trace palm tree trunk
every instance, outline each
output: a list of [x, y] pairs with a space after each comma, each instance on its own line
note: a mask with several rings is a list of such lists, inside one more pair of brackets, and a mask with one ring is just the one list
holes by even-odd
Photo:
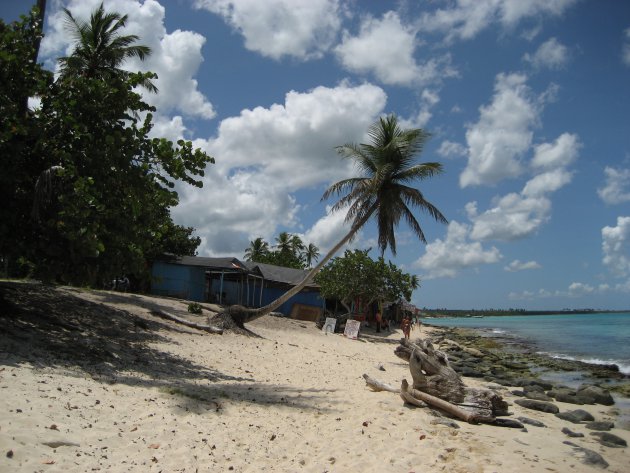
[[374, 206], [364, 215], [362, 219], [354, 224], [350, 230], [325, 256], [316, 266], [309, 271], [302, 281], [273, 302], [263, 307], [256, 309], [247, 309], [247, 318], [244, 322], [250, 322], [270, 313], [286, 302], [303, 289], [329, 260], [344, 246], [369, 219], [377, 207]]

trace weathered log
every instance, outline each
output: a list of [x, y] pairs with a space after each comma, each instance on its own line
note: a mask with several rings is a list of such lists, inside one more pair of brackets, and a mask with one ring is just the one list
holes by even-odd
[[414, 405], [422, 408], [427, 407], [427, 403], [421, 400], [415, 398], [409, 393], [405, 391], [400, 391], [399, 389], [399, 393], [401, 397], [405, 403]]
[[466, 387], [461, 378], [449, 364], [447, 355], [434, 348], [431, 342], [419, 339], [413, 342], [402, 338], [399, 346], [395, 349], [395, 354], [401, 358], [409, 361], [410, 372], [413, 379], [413, 389], [448, 402], [472, 413], [476, 417], [486, 419], [508, 414], [508, 405], [499, 394], [491, 390], [470, 388]]
[[439, 398], [410, 387], [406, 379], [403, 379], [401, 386], [401, 395], [405, 401], [408, 401], [409, 397], [422, 401], [447, 413], [463, 421], [471, 423], [490, 422], [494, 421], [494, 417], [486, 417], [474, 412], [468, 412], [449, 402]]
[[223, 334], [223, 329], [216, 327], [208, 325], [199, 324], [179, 317], [160, 310], [151, 310], [150, 312], [151, 314], [164, 319], [169, 320], [182, 325], [199, 330], [200, 330], [215, 334]]
[[365, 379], [367, 386], [371, 388], [375, 392], [384, 391], [396, 393], [400, 393], [400, 389], [394, 387], [385, 383], [383, 383], [370, 377], [369, 375], [363, 373], [363, 378]]
[[434, 348], [430, 341], [426, 341], [419, 339], [414, 342], [402, 339], [395, 351], [396, 355], [409, 362], [411, 375], [413, 379], [413, 388], [433, 396], [441, 398], [453, 403], [462, 403], [466, 396], [464, 383], [454, 369], [450, 367], [447, 356], [442, 352]]

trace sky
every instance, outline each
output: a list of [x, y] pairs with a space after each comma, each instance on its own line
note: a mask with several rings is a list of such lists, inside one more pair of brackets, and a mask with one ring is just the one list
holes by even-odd
[[[203, 189], [179, 184], [180, 203], [172, 212], [175, 223], [194, 227], [202, 241], [198, 256], [242, 256], [250, 241], [260, 236], [271, 243], [282, 230], [299, 235], [305, 243], [315, 243], [324, 255], [348, 230], [343, 212], [329, 213], [333, 202], [319, 200], [330, 183], [357, 174], [351, 163], [337, 155], [336, 145], [368, 142], [367, 128], [380, 117], [394, 113], [405, 128], [423, 128], [432, 134], [418, 161], [443, 163], [444, 173], [416, 185], [448, 219], [448, 225], [435, 223], [427, 214], [417, 213], [428, 243], [420, 243], [403, 222], [396, 232], [397, 255], [386, 252], [385, 257], [422, 280], [411, 301], [419, 307], [462, 309], [513, 308], [536, 310], [569, 308], [630, 309], [630, 2], [619, 0], [362, 0], [104, 0], [105, 9], [128, 14], [127, 34], [137, 34], [153, 51], [148, 61], [127, 63], [124, 68], [157, 72], [158, 94], [142, 93], [156, 107], [154, 136], [190, 140], [217, 160], [206, 169]], [[75, 17], [86, 18], [101, 0], [49, 0], [40, 60], [53, 71], [58, 57], [73, 51], [61, 8], [68, 8]], [[371, 257], [378, 257], [375, 228], [371, 223], [350, 243], [350, 248], [372, 248]], [[0, 0], [0, 17], [12, 21], [36, 2]]]

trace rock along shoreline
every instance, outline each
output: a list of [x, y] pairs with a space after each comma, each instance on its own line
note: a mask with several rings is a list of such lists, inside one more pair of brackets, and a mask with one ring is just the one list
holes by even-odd
[[[615, 405], [615, 398], [630, 406], [630, 376], [620, 372], [616, 365], [596, 364], [553, 357], [537, 352], [535, 347], [526, 341], [511, 336], [495, 335], [490, 336], [487, 331], [480, 329], [441, 327], [429, 324], [424, 324], [432, 329], [431, 340], [446, 352], [453, 367], [461, 376], [476, 378], [503, 386], [523, 387], [523, 397], [541, 401], [559, 401], [579, 405], [592, 404]], [[630, 430], [630, 411], [627, 421], [626, 429]], [[533, 394], [532, 386], [537, 386], [537, 394]]]

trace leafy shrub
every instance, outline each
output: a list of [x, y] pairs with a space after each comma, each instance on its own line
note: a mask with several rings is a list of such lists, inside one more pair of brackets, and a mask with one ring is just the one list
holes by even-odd
[[202, 308], [200, 304], [193, 302], [188, 305], [188, 312], [193, 314], [200, 315], [202, 314]]

